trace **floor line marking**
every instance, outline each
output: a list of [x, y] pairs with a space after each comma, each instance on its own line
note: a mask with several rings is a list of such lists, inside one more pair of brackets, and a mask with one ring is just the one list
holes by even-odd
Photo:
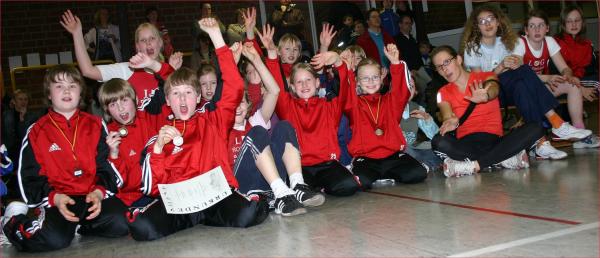
[[521, 239], [504, 243], [494, 245], [470, 251], [460, 253], [448, 256], [449, 257], [472, 257], [503, 250], [532, 243], [550, 239], [576, 233], [587, 230], [593, 229], [599, 227], [599, 222], [581, 225], [544, 234], [536, 236]]
[[407, 196], [389, 193], [369, 191], [367, 193], [394, 197], [425, 202], [434, 203], [450, 206], [462, 208], [488, 212], [513, 216], [526, 218], [531, 219], [548, 221], [571, 225], [580, 225], [581, 222], [567, 220], [540, 216], [526, 214], [513, 212], [480, 207], [473, 206], [433, 200], [416, 197]]

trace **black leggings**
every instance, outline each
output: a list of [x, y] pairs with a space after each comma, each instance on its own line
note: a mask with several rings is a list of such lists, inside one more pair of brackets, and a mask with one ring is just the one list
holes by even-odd
[[233, 189], [233, 193], [216, 204], [202, 211], [189, 214], [168, 214], [161, 199], [148, 205], [145, 211], [141, 212], [134, 211], [128, 214], [130, 231], [132, 236], [135, 240], [142, 241], [154, 240], [194, 226], [198, 224], [202, 224], [210, 226], [231, 227], [239, 227], [243, 228], [253, 226], [259, 224], [265, 220], [268, 214], [268, 205], [264, 199], [257, 201], [250, 201]]
[[447, 134], [445, 136], [437, 135], [432, 139], [432, 149], [443, 158], [448, 157], [455, 160], [465, 160], [478, 161], [480, 168], [485, 168], [503, 161], [513, 156], [522, 150], [530, 148], [534, 143], [544, 135], [545, 131], [538, 123], [532, 122], [515, 129], [503, 137], [494, 134], [486, 133], [473, 133], [465, 136], [460, 139], [457, 139]]
[[67, 221], [59, 211], [57, 207], [45, 208], [45, 218], [42, 220], [29, 218], [25, 215], [14, 216], [4, 228], [5, 234], [10, 235], [9, 239], [19, 251], [34, 252], [41, 252], [61, 249], [69, 246], [74, 237], [77, 224], [82, 225], [78, 232], [83, 235], [89, 235], [114, 238], [128, 235], [128, 228], [126, 219], [124, 215], [127, 209], [120, 199], [115, 197], [111, 197], [102, 201], [100, 214], [95, 218], [91, 220], [85, 220], [89, 213], [87, 209], [92, 205], [85, 202], [85, 196], [69, 196], [75, 201], [75, 205], [68, 205], [68, 209], [75, 214], [79, 218], [79, 222], [73, 222]]
[[311, 166], [303, 166], [302, 169], [305, 183], [312, 187], [322, 189], [325, 193], [336, 196], [349, 196], [354, 194], [359, 189], [359, 185], [353, 174], [336, 160], [330, 161]]
[[396, 182], [410, 184], [423, 182], [427, 177], [427, 171], [425, 167], [415, 159], [409, 155], [402, 152], [398, 152], [382, 159], [375, 159], [363, 157], [356, 157], [353, 161], [353, 173], [359, 178], [363, 191], [372, 188], [372, 183], [379, 179], [394, 179]]

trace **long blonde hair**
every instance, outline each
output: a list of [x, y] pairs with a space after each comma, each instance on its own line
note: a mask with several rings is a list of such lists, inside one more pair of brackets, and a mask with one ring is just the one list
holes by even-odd
[[482, 55], [479, 51], [481, 46], [481, 39], [482, 35], [478, 26], [479, 23], [478, 18], [479, 14], [485, 11], [492, 13], [495, 17], [499, 24], [496, 36], [501, 37], [501, 41], [509, 51], [513, 50], [516, 44], [518, 37], [516, 33], [512, 30], [511, 23], [507, 16], [497, 6], [490, 4], [483, 4], [475, 9], [470, 15], [465, 24], [459, 52], [470, 54], [473, 52], [478, 55]]

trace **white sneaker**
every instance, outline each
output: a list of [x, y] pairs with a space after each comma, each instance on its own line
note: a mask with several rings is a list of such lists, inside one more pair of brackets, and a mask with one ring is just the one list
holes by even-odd
[[27, 214], [28, 210], [28, 206], [25, 203], [17, 201], [13, 201], [15, 202], [12, 202], [6, 207], [5, 212], [1, 218], [0, 219], [0, 245], [8, 245], [11, 243], [10, 242], [6, 236], [3, 231], [3, 229], [6, 223], [14, 216], [22, 214]]
[[525, 150], [521, 151], [515, 155], [501, 162], [500, 165], [505, 168], [510, 169], [517, 169], [528, 168], [529, 166], [529, 158]]
[[27, 214], [29, 208], [28, 207], [25, 203], [17, 201], [13, 201], [6, 207], [5, 212], [2, 218], [1, 224], [2, 228], [3, 228], [6, 223], [11, 217], [22, 214], [24, 215]]
[[459, 161], [448, 158], [446, 158], [443, 163], [443, 167], [444, 175], [447, 177], [459, 177], [464, 176], [471, 175], [475, 173], [475, 162], [471, 161]]
[[591, 130], [583, 129], [579, 129], [574, 127], [567, 122], [565, 122], [558, 128], [552, 128], [553, 138], [555, 140], [580, 140], [585, 138], [591, 135], [592, 131]]
[[563, 159], [567, 157], [567, 153], [566, 153], [562, 151], [558, 150], [551, 145], [549, 141], [545, 141], [540, 145], [536, 146], [535, 151], [535, 152], [536, 159], [540, 159], [542, 160], [549, 159], [554, 160]]
[[598, 148], [600, 145], [600, 140], [598, 136], [594, 135], [590, 135], [582, 140], [573, 143], [573, 148], [577, 149], [588, 148]]

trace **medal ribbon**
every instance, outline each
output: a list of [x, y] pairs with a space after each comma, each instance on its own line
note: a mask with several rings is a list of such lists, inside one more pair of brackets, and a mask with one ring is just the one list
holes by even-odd
[[75, 154], [74, 148], [76, 143], [77, 137], [78, 128], [78, 124], [80, 116], [80, 114], [77, 114], [77, 118], [76, 123], [75, 130], [73, 138], [73, 142], [71, 142], [64, 132], [58, 125], [52, 117], [51, 113], [50, 115], [49, 113], [48, 115], [50, 119], [53, 124], [59, 131], [69, 144], [71, 148], [72, 154], [75, 161], [77, 161], [77, 158]]
[[366, 104], [373, 119], [374, 120], [376, 129], [380, 129], [378, 127], [378, 121], [380, 108], [381, 100], [381, 96], [380, 94], [378, 101], [377, 107], [377, 111], [376, 115], [374, 115], [370, 105], [367, 101], [363, 96], [360, 97]]

